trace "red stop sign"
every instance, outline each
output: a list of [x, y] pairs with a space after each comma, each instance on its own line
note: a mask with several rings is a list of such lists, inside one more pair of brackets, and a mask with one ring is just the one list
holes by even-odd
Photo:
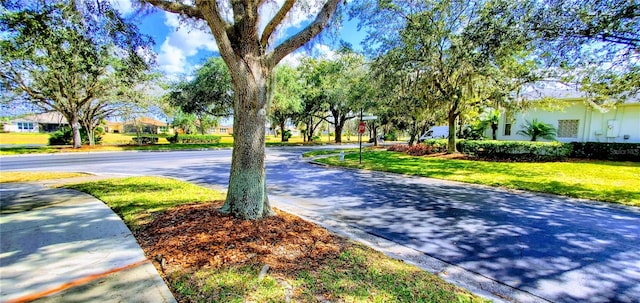
[[361, 121], [360, 122], [358, 126], [358, 131], [361, 135], [362, 134], [365, 132], [365, 122]]

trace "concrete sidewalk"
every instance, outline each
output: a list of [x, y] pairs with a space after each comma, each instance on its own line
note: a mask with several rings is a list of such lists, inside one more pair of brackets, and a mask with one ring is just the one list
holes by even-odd
[[142, 250], [131, 233], [119, 217], [102, 202], [91, 196], [74, 190], [49, 188], [35, 183], [0, 184], [0, 302], [27, 302], [31, 301], [46, 302], [175, 302], [174, 298], [155, 268], [145, 257]]

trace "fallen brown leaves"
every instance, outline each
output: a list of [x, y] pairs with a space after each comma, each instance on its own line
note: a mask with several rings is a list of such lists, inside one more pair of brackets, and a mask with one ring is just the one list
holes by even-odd
[[260, 266], [266, 264], [270, 266], [270, 272], [276, 274], [285, 274], [301, 270], [311, 270], [320, 266], [329, 260], [335, 259], [344, 249], [350, 245], [348, 241], [332, 234], [326, 230], [292, 215], [276, 210], [277, 216], [257, 221], [242, 220], [221, 214], [218, 210], [223, 202], [217, 201], [212, 203], [180, 206], [172, 209], [156, 217], [153, 221], [134, 232], [139, 243], [147, 255], [153, 258], [157, 266], [165, 273], [187, 271], [202, 268], [218, 268], [222, 267], [254, 265]]

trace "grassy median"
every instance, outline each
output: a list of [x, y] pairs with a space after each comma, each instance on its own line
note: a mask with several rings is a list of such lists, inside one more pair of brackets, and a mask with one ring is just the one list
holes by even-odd
[[571, 197], [597, 200], [635, 206], [640, 206], [640, 163], [630, 162], [590, 161], [547, 162], [537, 163], [515, 162], [501, 162], [449, 159], [434, 157], [416, 157], [397, 152], [377, 151], [364, 151], [361, 165], [357, 154], [346, 154], [344, 163], [340, 161], [338, 157], [330, 157], [316, 160], [322, 163], [331, 165], [390, 172], [493, 186], [555, 194]]
[[104, 201], [123, 218], [148, 256], [164, 275], [179, 302], [413, 302], [484, 302], [486, 301], [429, 273], [337, 236], [318, 226], [286, 213], [277, 211], [278, 216], [256, 221], [240, 220], [218, 213], [223, 197], [222, 193], [177, 180], [153, 177], [134, 177], [121, 179], [111, 179], [67, 186], [91, 194]]
[[28, 172], [6, 171], [2, 171], [0, 174], [0, 183], [23, 182], [30, 182], [46, 180], [70, 178], [77, 177], [90, 176], [90, 174], [83, 173], [69, 172]]

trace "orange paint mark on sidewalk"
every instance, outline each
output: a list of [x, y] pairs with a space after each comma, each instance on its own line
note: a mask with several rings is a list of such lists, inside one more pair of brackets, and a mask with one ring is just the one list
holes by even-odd
[[111, 274], [133, 268], [146, 263], [151, 262], [146, 259], [121, 267], [117, 268], [98, 274], [94, 274], [71, 281], [54, 288], [33, 294], [10, 300], [9, 300], [4, 303], [24, 303], [33, 301], [50, 295], [59, 292], [63, 291], [76, 286], [82, 285], [107, 276]]

